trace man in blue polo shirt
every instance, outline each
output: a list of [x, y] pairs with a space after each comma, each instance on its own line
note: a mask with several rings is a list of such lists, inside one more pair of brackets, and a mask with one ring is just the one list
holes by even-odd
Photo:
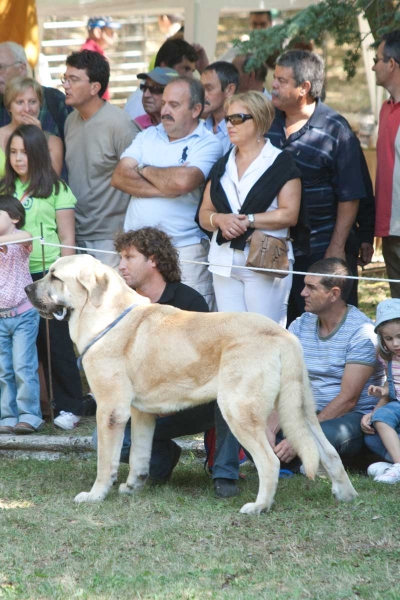
[[[267, 136], [276, 147], [290, 151], [302, 172], [303, 200], [307, 206], [311, 230], [310, 253], [306, 256], [296, 249], [295, 271], [306, 271], [312, 263], [325, 257], [335, 257], [347, 260], [353, 273], [357, 274], [357, 258], [361, 264], [369, 263], [372, 256], [373, 229], [375, 216], [371, 181], [358, 140], [343, 117], [322, 102], [320, 98], [324, 82], [324, 62], [316, 53], [300, 50], [291, 50], [281, 55], [277, 60], [272, 87], [272, 101], [276, 109], [276, 116]], [[293, 282], [288, 322], [304, 312], [304, 302], [300, 294], [303, 286], [302, 276], [295, 276]], [[355, 295], [349, 300], [349, 304], [356, 304], [357, 300]]]
[[159, 228], [171, 236], [174, 245], [179, 251], [183, 281], [203, 295], [210, 307], [214, 307], [214, 296], [211, 277], [206, 265], [189, 263], [184, 261], [207, 262], [209, 242], [194, 221], [204, 183], [213, 164], [221, 157], [223, 152], [221, 142], [198, 120], [204, 108], [204, 89], [200, 82], [193, 79], [178, 77], [166, 86], [163, 95], [161, 113], [161, 123], [156, 127], [151, 127], [140, 133], [122, 155], [111, 182], [113, 186], [131, 195], [124, 226], [125, 231], [149, 226]]

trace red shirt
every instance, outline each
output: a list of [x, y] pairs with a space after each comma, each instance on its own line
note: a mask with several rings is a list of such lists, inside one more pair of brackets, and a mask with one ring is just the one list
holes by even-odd
[[[87, 50], [97, 52], [103, 56], [105, 57], [105, 53], [103, 49], [95, 40], [91, 39], [87, 39], [85, 43], [81, 46], [81, 50]], [[108, 87], [102, 97], [105, 100], [110, 100], [110, 92]]]
[[377, 145], [377, 170], [375, 196], [376, 200], [376, 212], [375, 235], [379, 237], [386, 237], [390, 235], [400, 236], [400, 102], [395, 103], [392, 99], [383, 104], [380, 112], [379, 131]]

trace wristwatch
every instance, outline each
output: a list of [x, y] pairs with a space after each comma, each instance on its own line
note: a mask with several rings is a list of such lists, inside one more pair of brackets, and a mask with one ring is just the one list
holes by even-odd
[[144, 168], [148, 166], [147, 164], [141, 163], [137, 165], [136, 169], [137, 173], [143, 177], [142, 172]]
[[251, 228], [255, 228], [255, 218], [254, 214], [248, 214], [247, 217], [249, 221], [249, 227]]

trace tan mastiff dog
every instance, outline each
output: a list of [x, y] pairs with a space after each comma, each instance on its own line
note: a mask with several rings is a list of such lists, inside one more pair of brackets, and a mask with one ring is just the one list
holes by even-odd
[[[283, 431], [301, 459], [308, 477], [313, 478], [321, 461], [332, 481], [332, 492], [340, 500], [351, 500], [357, 495], [335, 450], [326, 439], [318, 422], [300, 345], [294, 336], [266, 317], [247, 313], [195, 313], [150, 303], [148, 299], [136, 294], [115, 271], [88, 255], [61, 258], [56, 261], [43, 279], [27, 287], [28, 297], [44, 318], [69, 319], [70, 334], [81, 355], [88, 381], [97, 401], [98, 451], [97, 478], [90, 492], [83, 492], [76, 496], [75, 502], [94, 502], [103, 500], [117, 476], [124, 429], [128, 419], [132, 416], [132, 440], [129, 474], [126, 483], [119, 486], [120, 493], [129, 493], [143, 487], [149, 472], [149, 465], [156, 415], [177, 411], [217, 399], [222, 413], [234, 435], [251, 454], [259, 474], [259, 489], [256, 501], [242, 506], [241, 513], [258, 514], [270, 508], [277, 487], [280, 464], [267, 440], [266, 429], [267, 417], [275, 407], [278, 411]], [[113, 323], [132, 305], [122, 318], [110, 328]]]

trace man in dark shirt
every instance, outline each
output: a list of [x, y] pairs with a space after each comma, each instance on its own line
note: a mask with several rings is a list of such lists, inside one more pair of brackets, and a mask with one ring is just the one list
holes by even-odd
[[[312, 52], [300, 50], [292, 50], [284, 53], [277, 60], [272, 87], [272, 101], [276, 109], [276, 115], [267, 136], [276, 147], [290, 151], [302, 173], [303, 191], [302, 199], [307, 208], [311, 230], [310, 253], [307, 257], [295, 247], [295, 271], [307, 271], [310, 265], [320, 259], [333, 257], [347, 260], [353, 273], [357, 275], [357, 258], [362, 265], [370, 262], [373, 251], [374, 220], [375, 216], [372, 185], [359, 142], [345, 119], [321, 101], [324, 79], [324, 63], [318, 55]], [[294, 276], [288, 319], [289, 323], [304, 312], [304, 302], [300, 294], [303, 287], [303, 276]], [[349, 304], [356, 303], [356, 298], [351, 298]]]
[[[122, 233], [115, 239], [115, 247], [120, 256], [119, 270], [126, 283], [138, 293], [149, 298], [152, 303], [159, 303], [190, 311], [208, 312], [208, 305], [201, 294], [181, 282], [181, 271], [179, 265], [179, 256], [168, 235], [162, 231], [151, 227], [145, 227], [139, 230]], [[153, 441], [149, 481], [154, 485], [167, 483], [179, 459], [182, 449], [172, 440], [176, 437], [201, 433], [213, 427], [214, 421], [215, 401], [166, 416], [159, 416], [156, 421], [156, 426]], [[120, 461], [128, 463], [131, 443], [131, 429], [129, 421], [126, 427]], [[93, 437], [94, 445], [97, 445], [96, 432]], [[155, 361], [154, 369], [158, 369]]]

